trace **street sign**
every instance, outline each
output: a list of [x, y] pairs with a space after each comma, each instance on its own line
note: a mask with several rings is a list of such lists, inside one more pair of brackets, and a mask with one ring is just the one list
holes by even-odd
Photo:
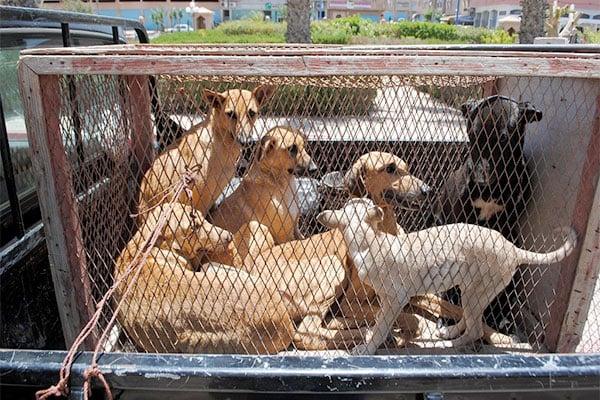
[[271, 10], [272, 8], [272, 3], [268, 2], [266, 3], [265, 4], [265, 10]]

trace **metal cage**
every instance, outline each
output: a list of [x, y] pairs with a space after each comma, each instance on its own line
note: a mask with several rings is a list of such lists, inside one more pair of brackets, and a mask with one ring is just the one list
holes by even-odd
[[[599, 348], [597, 302], [600, 141], [600, 54], [595, 47], [581, 47], [577, 53], [523, 47], [509, 52], [495, 52], [493, 47], [479, 49], [317, 46], [190, 46], [156, 47], [139, 45], [27, 51], [21, 58], [20, 77], [62, 325], [67, 341], [72, 342], [88, 320], [99, 314], [87, 347], [100, 346], [105, 351], [311, 355], [319, 357], [343, 356], [366, 341], [386, 355], [463, 354], [465, 361], [486, 354], [597, 352]], [[514, 256], [508, 243], [534, 252], [549, 252], [570, 241], [554, 228], [571, 227], [577, 239], [546, 266]], [[441, 330], [456, 331], [462, 319], [469, 335], [471, 324], [483, 330], [465, 343], [445, 340]], [[171, 132], [157, 129], [156, 104], [180, 128]], [[414, 269], [443, 257], [439, 269]], [[97, 306], [109, 290], [115, 293], [99, 313]], [[513, 263], [499, 285], [500, 267]], [[359, 243], [360, 229], [376, 232]], [[456, 227], [442, 240], [444, 226]]]

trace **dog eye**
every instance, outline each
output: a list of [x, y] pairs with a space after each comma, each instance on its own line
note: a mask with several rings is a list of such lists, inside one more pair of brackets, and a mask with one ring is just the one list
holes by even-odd
[[248, 117], [252, 119], [253, 118], [257, 115], [257, 112], [253, 110], [249, 110], [248, 113]]
[[396, 173], [397, 169], [397, 168], [396, 164], [392, 163], [388, 165], [387, 164], [386, 171], [387, 173], [392, 174]]
[[237, 118], [237, 116], [235, 112], [233, 111], [229, 111], [225, 113], [229, 119], [234, 120], [238, 119]]
[[298, 152], [298, 148], [297, 145], [293, 144], [289, 149], [289, 153], [294, 157], [296, 156]]

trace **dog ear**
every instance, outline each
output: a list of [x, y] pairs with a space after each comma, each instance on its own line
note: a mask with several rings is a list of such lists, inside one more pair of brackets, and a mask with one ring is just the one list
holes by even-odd
[[461, 112], [463, 116], [465, 118], [469, 116], [473, 110], [474, 108], [478, 103], [478, 101], [474, 100], [468, 100], [467, 102], [463, 103], [460, 107]]
[[262, 85], [255, 88], [252, 93], [253, 96], [256, 100], [259, 106], [260, 107], [261, 107], [271, 98], [275, 91], [275, 87], [274, 86], [266, 85]]
[[331, 228], [333, 229], [338, 227], [339, 225], [340, 220], [338, 215], [335, 211], [327, 210], [322, 212], [317, 215], [316, 219], [318, 222], [326, 227]]
[[384, 213], [382, 209], [377, 206], [376, 206], [369, 208], [367, 211], [367, 219], [369, 222], [373, 222], [378, 223], [382, 222], [384, 217]]
[[262, 160], [266, 155], [273, 151], [274, 147], [275, 149], [276, 139], [270, 135], [266, 135], [261, 138], [260, 144], [258, 149], [257, 158], [258, 161]]
[[203, 100], [207, 103], [212, 107], [217, 109], [222, 107], [226, 99], [223, 95], [217, 92], [212, 91], [208, 89], [204, 89], [202, 94]]
[[537, 110], [531, 103], [527, 102], [522, 102], [518, 104], [521, 115], [524, 116], [526, 122], [529, 123], [536, 121], [540, 121], [543, 115], [542, 111]]
[[345, 185], [351, 195], [358, 197], [363, 197], [367, 195], [366, 187], [364, 182], [365, 168], [362, 164], [360, 168], [351, 168], [347, 173], [344, 179]]

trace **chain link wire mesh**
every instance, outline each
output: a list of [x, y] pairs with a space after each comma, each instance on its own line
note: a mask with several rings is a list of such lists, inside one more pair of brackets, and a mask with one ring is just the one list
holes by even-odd
[[[127, 277], [99, 324], [104, 329], [120, 302], [124, 303], [104, 349], [114, 351], [221, 353], [274, 353], [316, 350], [351, 350], [377, 334], [376, 315], [389, 322], [378, 352], [407, 353], [446, 351], [451, 343], [440, 336], [459, 336], [464, 306], [472, 319], [484, 324], [474, 337], [452, 352], [547, 351], [545, 340], [561, 264], [521, 266], [498, 235], [476, 230], [449, 239], [440, 249], [438, 233], [418, 239], [403, 235], [446, 224], [464, 222], [494, 229], [516, 246], [545, 253], [561, 246], [567, 238], [555, 230], [571, 221], [580, 169], [551, 164], [562, 153], [581, 166], [595, 110], [598, 85], [566, 78], [423, 76], [333, 76], [321, 77], [157, 76], [156, 90], [151, 94], [165, 115], [183, 128], [182, 132], [159, 130], [152, 121], [152, 149], [139, 152], [140, 133], [134, 128], [136, 95], [148, 91], [147, 80], [130, 80], [117, 76], [77, 76], [62, 76], [56, 101], [82, 238], [86, 275], [81, 285], [81, 309], [91, 309], [140, 250], [161, 217], [168, 221], [135, 280]], [[443, 267], [426, 271], [381, 261], [404, 255], [387, 235], [388, 253], [370, 246], [371, 268], [380, 269], [379, 282], [366, 283], [350, 250], [356, 240], [323, 225], [317, 216], [324, 210], [340, 210], [353, 197], [367, 197], [384, 212], [377, 230], [399, 237], [416, 257], [433, 258]], [[401, 297], [381, 297], [381, 284], [411, 295], [402, 304], [391, 304]], [[473, 234], [491, 249], [466, 262], [473, 250]], [[174, 199], [173, 188], [185, 176], [191, 177], [187, 191]], [[599, 348], [594, 335], [578, 347], [583, 352]], [[498, 264], [511, 264], [498, 286]], [[478, 287], [475, 292], [465, 292], [464, 284]], [[585, 328], [595, 330], [595, 319]], [[565, 142], [561, 133], [573, 135]]]

